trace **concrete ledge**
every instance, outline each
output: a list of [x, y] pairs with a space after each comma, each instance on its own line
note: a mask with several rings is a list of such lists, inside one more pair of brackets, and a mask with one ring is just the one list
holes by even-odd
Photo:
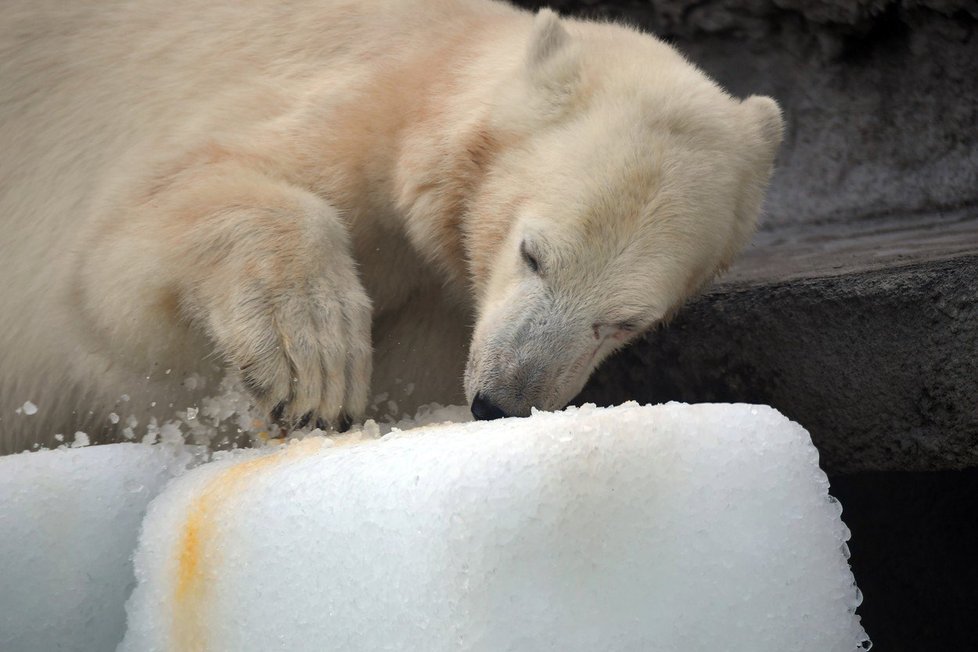
[[978, 254], [978, 212], [971, 210], [857, 221], [838, 224], [813, 224], [761, 231], [718, 283], [717, 290], [803, 279], [849, 275]]
[[978, 256], [978, 252], [878, 269], [840, 272], [829, 276], [770, 282], [762, 277], [723, 284], [688, 306], [668, 325], [606, 362], [578, 399], [605, 405], [628, 399], [644, 401], [739, 401], [770, 404], [809, 429], [829, 474], [873, 470], [933, 470], [978, 466]]

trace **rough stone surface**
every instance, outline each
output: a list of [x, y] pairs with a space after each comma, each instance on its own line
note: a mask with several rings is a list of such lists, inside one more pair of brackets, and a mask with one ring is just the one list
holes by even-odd
[[605, 363], [578, 400], [610, 405], [629, 397], [642, 401], [738, 401], [770, 404], [808, 428], [822, 455], [823, 468], [832, 473], [872, 470], [961, 468], [978, 464], [978, 375], [975, 364], [978, 336], [978, 255], [852, 274], [763, 284], [725, 284], [687, 306], [672, 323]]
[[854, 221], [850, 224], [806, 225], [761, 232], [720, 281], [718, 288], [730, 285], [754, 285], [809, 278], [849, 275], [918, 263], [941, 260], [971, 254], [978, 255], [978, 212], [946, 213], [940, 221], [927, 217]]

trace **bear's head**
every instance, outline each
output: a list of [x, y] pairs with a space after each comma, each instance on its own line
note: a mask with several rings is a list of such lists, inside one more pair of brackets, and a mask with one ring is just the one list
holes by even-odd
[[536, 16], [518, 75], [495, 93], [489, 131], [494, 141], [507, 143], [492, 160], [465, 219], [467, 255], [476, 292], [477, 320], [465, 374], [465, 392], [478, 418], [529, 414], [531, 408], [562, 409], [582, 388], [592, 371], [610, 354], [670, 315], [729, 264], [752, 235], [783, 130], [778, 104], [766, 97], [732, 98], [673, 49], [653, 38], [620, 26], [563, 21], [546, 9]]

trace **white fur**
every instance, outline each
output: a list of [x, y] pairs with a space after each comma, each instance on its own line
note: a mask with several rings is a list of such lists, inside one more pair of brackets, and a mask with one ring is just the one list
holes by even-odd
[[[482, 393], [514, 415], [567, 402], [605, 355], [672, 311], [727, 264], [753, 230], [782, 126], [777, 105], [769, 98], [732, 99], [667, 45], [624, 27], [564, 20], [545, 10], [538, 17], [489, 0], [335, 1], [214, 3], [198, 0], [67, 3], [56, 0], [12, 0], [0, 28], [0, 357], [0, 448], [20, 448], [65, 428], [111, 437], [105, 415], [128, 393], [127, 411], [164, 418], [200, 397], [182, 378], [242, 368], [263, 409], [284, 401], [288, 419], [311, 413], [336, 424], [343, 414], [361, 415], [368, 399], [372, 366], [374, 391], [415, 381], [414, 403], [459, 401], [467, 348], [466, 394]], [[530, 274], [519, 250], [524, 240], [537, 249], [545, 275]], [[33, 418], [13, 414], [29, 398], [42, 408]], [[634, 332], [618, 328], [625, 319], [636, 319]]]

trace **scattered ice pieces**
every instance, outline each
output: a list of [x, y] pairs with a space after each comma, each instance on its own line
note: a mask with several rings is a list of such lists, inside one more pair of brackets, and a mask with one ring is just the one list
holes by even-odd
[[72, 445], [71, 443], [72, 448], [79, 448], [86, 447], [90, 445], [90, 441], [87, 433], [80, 431], [76, 431], [74, 434]]
[[39, 411], [37, 405], [30, 401], [26, 401], [20, 409], [22, 410], [23, 414], [30, 416], [35, 414]]
[[116, 424], [120, 422], [120, 417], [117, 413], [113, 412], [108, 415], [109, 420], [112, 424]]
[[186, 389], [191, 390], [191, 391], [204, 388], [206, 384], [206, 378], [200, 374], [192, 373], [183, 379], [182, 383]]
[[363, 425], [363, 433], [365, 437], [375, 439], [381, 437], [380, 429], [376, 421], [372, 419], [367, 419]]
[[157, 419], [155, 417], [151, 417], [146, 429], [146, 434], [142, 437], [141, 442], [144, 444], [154, 444], [157, 442], [160, 431]]
[[160, 442], [164, 444], [180, 444], [184, 441], [182, 432], [179, 426], [176, 422], [167, 422], [160, 428], [159, 433]]

